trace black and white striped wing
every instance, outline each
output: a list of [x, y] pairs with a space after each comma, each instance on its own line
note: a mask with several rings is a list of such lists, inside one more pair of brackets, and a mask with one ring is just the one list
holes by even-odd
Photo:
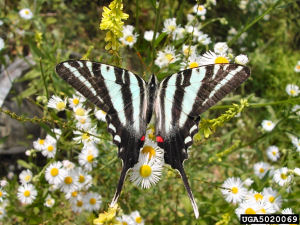
[[188, 158], [187, 151], [188, 147], [192, 145], [193, 141], [193, 137], [198, 131], [198, 124], [200, 119], [199, 115], [220, 100], [227, 94], [236, 88], [250, 76], [250, 72], [249, 68], [240, 65], [232, 64], [217, 64], [213, 65], [207, 65], [192, 69], [188, 69], [172, 75], [164, 79], [159, 85], [155, 106], [156, 122], [156, 137], [159, 146], [164, 149], [164, 154], [165, 162], [169, 164], [180, 172], [194, 209], [196, 216], [199, 214], [183, 168], [183, 161]]
[[97, 106], [107, 113], [106, 118], [108, 130], [113, 136], [113, 142], [119, 147], [118, 156], [123, 160], [123, 167], [116, 193], [113, 200], [112, 205], [116, 202], [121, 191], [124, 180], [128, 169], [133, 167], [137, 163], [140, 149], [143, 144], [141, 137], [145, 135], [146, 129], [146, 93], [146, 82], [138, 76], [129, 71], [116, 67], [95, 62], [80, 60], [70, 60], [61, 63], [56, 66], [56, 70], [57, 74], [74, 87], [78, 91]]

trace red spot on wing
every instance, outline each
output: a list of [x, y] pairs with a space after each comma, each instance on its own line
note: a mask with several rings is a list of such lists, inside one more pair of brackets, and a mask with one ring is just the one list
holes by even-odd
[[142, 136], [140, 140], [143, 141], [145, 140], [145, 136]]
[[156, 136], [156, 141], [159, 142], [164, 142], [163, 138], [160, 136]]

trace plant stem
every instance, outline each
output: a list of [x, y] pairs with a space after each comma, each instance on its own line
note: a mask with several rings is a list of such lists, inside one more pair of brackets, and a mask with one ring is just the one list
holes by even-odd
[[156, 38], [156, 33], [157, 35], [158, 28], [160, 17], [160, 13], [161, 7], [163, 0], [160, 0], [159, 2], [158, 9], [156, 6], [155, 10], [156, 18], [155, 23], [155, 27], [153, 36], [151, 44], [152, 50], [152, 65], [154, 65], [155, 55], [156, 54], [155, 49], [154, 43]]
[[45, 88], [47, 100], [49, 100], [48, 89], [46, 83], [45, 75], [44, 72], [42, 63], [42, 59], [40, 58], [39, 62], [40, 60], [40, 67], [43, 80], [43, 83]]

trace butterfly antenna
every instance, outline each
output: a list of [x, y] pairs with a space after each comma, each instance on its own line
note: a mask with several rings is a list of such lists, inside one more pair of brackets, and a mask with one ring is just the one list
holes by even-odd
[[121, 192], [127, 172], [128, 171], [130, 167], [128, 167], [125, 163], [123, 166], [119, 180], [115, 194], [110, 205], [110, 207], [113, 207], [117, 202]]
[[178, 169], [179, 172], [181, 176], [185, 187], [188, 193], [188, 195], [190, 199], [194, 212], [196, 219], [199, 217], [199, 212], [198, 207], [196, 203], [190, 187], [188, 181], [188, 180], [185, 173], [183, 166], [180, 166]]

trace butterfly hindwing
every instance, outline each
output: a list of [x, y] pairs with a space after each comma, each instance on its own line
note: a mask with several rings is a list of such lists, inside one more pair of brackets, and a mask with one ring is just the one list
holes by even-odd
[[70, 84], [78, 91], [97, 106], [107, 113], [106, 118], [108, 131], [113, 135], [113, 143], [117, 145], [119, 150], [117, 155], [123, 160], [123, 167], [117, 189], [116, 193], [113, 199], [112, 204], [116, 203], [122, 188], [127, 171], [137, 163], [140, 149], [143, 144], [141, 137], [145, 135], [146, 127], [145, 111], [146, 103], [146, 83], [138, 76], [129, 71], [116, 67], [95, 62], [80, 60], [70, 60], [56, 65], [56, 73]]
[[217, 64], [213, 65], [208, 65], [182, 71], [166, 78], [160, 83], [155, 103], [156, 125], [156, 133], [158, 145], [164, 149], [164, 153], [165, 162], [169, 164], [175, 169], [179, 170], [193, 206], [196, 217], [199, 213], [196, 205], [183, 168], [183, 161], [188, 158], [187, 151], [188, 147], [192, 145], [193, 141], [193, 137], [198, 131], [198, 124], [200, 119], [199, 115], [220, 100], [227, 94], [236, 88], [250, 76], [250, 70], [246, 67], [235, 64]]

